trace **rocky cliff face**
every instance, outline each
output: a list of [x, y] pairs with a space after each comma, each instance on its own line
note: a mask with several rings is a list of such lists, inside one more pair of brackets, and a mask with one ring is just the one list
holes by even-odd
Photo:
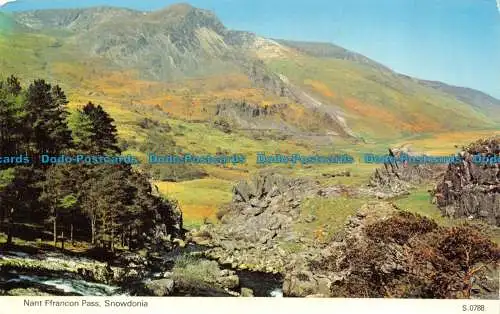
[[487, 139], [478, 141], [464, 148], [460, 155], [463, 160], [459, 163], [449, 165], [443, 180], [437, 185], [434, 191], [434, 201], [445, 215], [456, 218], [465, 217], [473, 219], [482, 219], [496, 226], [500, 226], [500, 163], [483, 164], [475, 162], [474, 159], [477, 155], [487, 158], [497, 157], [500, 156], [500, 137], [495, 138]]
[[169, 80], [220, 73], [226, 73], [237, 68], [231, 61], [233, 55], [242, 53], [239, 48], [223, 42], [228, 31], [215, 15], [209, 11], [195, 8], [186, 4], [178, 4], [153, 12], [146, 12], [110, 7], [99, 7], [86, 9], [42, 10], [16, 13], [15, 17], [18, 22], [38, 31], [53, 30], [61, 30], [65, 32], [64, 44], [71, 43], [94, 56], [108, 58], [114, 65], [125, 68], [133, 68], [140, 71], [143, 77], [164, 80]]
[[282, 104], [276, 104], [263, 106], [259, 106], [254, 104], [250, 104], [245, 102], [241, 102], [237, 103], [222, 103], [217, 105], [216, 114], [218, 116], [225, 116], [229, 115], [232, 110], [237, 111], [242, 117], [249, 118], [264, 117], [278, 114], [282, 113], [287, 109], [288, 105], [284, 103]]
[[40, 30], [45, 28], [54, 29], [65, 29], [70, 31], [81, 32], [88, 31], [97, 25], [104, 23], [108, 23], [118, 19], [130, 19], [140, 16], [140, 12], [128, 9], [109, 7], [96, 7], [87, 9], [71, 9], [49, 10], [40, 10], [20, 12], [16, 13], [16, 19], [21, 23], [36, 30]]
[[275, 131], [284, 135], [296, 133], [298, 129], [285, 120], [287, 110], [289, 106], [285, 103], [261, 106], [243, 101], [223, 101], [217, 105], [215, 112], [215, 116], [231, 122], [236, 127], [243, 130], [268, 131]]

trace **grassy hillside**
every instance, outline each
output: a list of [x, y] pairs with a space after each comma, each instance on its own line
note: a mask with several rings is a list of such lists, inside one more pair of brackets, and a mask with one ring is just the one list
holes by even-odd
[[[331, 106], [344, 113], [349, 126], [358, 134], [368, 139], [395, 138], [409, 136], [422, 133], [438, 133], [456, 130], [469, 130], [494, 128], [499, 127], [487, 117], [470, 106], [435, 90], [430, 89], [404, 79], [389, 71], [382, 71], [372, 67], [344, 60], [328, 58], [301, 57], [293, 60], [280, 59], [269, 60], [267, 65], [275, 71], [284, 75], [292, 82], [321, 100], [326, 106]], [[441, 118], [447, 116], [446, 120]]]
[[[115, 120], [123, 148], [144, 160], [146, 152], [157, 145], [166, 152], [186, 151], [200, 154], [221, 151], [248, 155], [247, 164], [227, 167], [205, 166], [191, 170], [160, 166], [152, 169], [163, 176], [180, 182], [165, 182], [154, 178], [161, 192], [180, 200], [188, 224], [195, 224], [206, 219], [214, 219], [217, 208], [230, 200], [232, 184], [260, 169], [255, 163], [255, 153], [263, 151], [271, 153], [348, 153], [357, 156], [364, 152], [385, 153], [388, 146], [410, 144], [417, 150], [438, 154], [455, 152], [457, 145], [465, 144], [478, 137], [499, 131], [499, 125], [492, 122], [487, 112], [467, 102], [467, 98], [458, 98], [395, 73], [368, 58], [328, 44], [271, 41], [248, 33], [229, 31], [209, 12], [182, 5], [149, 14], [113, 8], [100, 8], [88, 10], [42, 11], [17, 15], [17, 22], [10, 16], [0, 15], [0, 75], [16, 74], [26, 83], [35, 78], [42, 78], [62, 86], [68, 94], [71, 108], [75, 109], [90, 101], [103, 105]], [[275, 167], [290, 176], [307, 176], [328, 184], [363, 185], [373, 170], [372, 164], [313, 167]], [[267, 117], [238, 117], [239, 112], [231, 112], [231, 117], [239, 121], [228, 134], [214, 126], [216, 108], [222, 102], [246, 103], [261, 107], [277, 104], [287, 104], [286, 111]], [[351, 138], [333, 135], [335, 121], [326, 117], [333, 113], [344, 119], [347, 126], [366, 141], [353, 142]], [[289, 80], [292, 91], [305, 94], [301, 98], [274, 90], [270, 86], [286, 87], [284, 79]], [[272, 125], [278, 130], [289, 132], [288, 137], [252, 130]], [[324, 178], [321, 174], [346, 169], [352, 172], [351, 177]], [[260, 74], [252, 65], [260, 58], [264, 61]], [[29, 29], [20, 22], [35, 26]], [[145, 120], [153, 125], [144, 127]]]

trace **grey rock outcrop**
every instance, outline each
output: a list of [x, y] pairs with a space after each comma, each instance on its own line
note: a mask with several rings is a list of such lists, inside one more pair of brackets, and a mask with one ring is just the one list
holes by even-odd
[[232, 112], [236, 112], [242, 117], [249, 118], [264, 117], [279, 114], [284, 112], [288, 107], [287, 103], [269, 105], [265, 106], [261, 106], [244, 102], [224, 102], [217, 105], [216, 112], [216, 116], [230, 116]]
[[395, 158], [395, 160], [389, 160], [384, 163], [384, 167], [376, 169], [372, 176], [370, 177], [368, 186], [371, 191], [367, 193], [381, 199], [386, 199], [403, 195], [408, 195], [411, 188], [422, 183], [437, 181], [443, 174], [447, 165], [437, 164], [419, 164], [405, 163], [397, 160], [404, 154], [416, 156], [416, 154], [407, 150], [397, 149], [389, 149], [388, 158]]
[[171, 279], [160, 279], [158, 280], [152, 280], [146, 283], [145, 283], [144, 287], [147, 292], [147, 295], [158, 296], [168, 296], [172, 294], [174, 290], [174, 281]]
[[500, 226], [500, 163], [479, 163], [475, 156], [481, 156], [485, 158], [500, 158], [500, 136], [496, 138], [481, 140], [465, 148], [460, 154], [463, 160], [461, 162], [449, 165], [443, 180], [437, 184], [433, 192], [434, 196], [434, 201], [441, 210], [444, 215], [457, 218], [464, 217], [474, 219], [482, 219], [493, 225]]
[[241, 288], [241, 292], [240, 293], [241, 297], [254, 297], [254, 293], [252, 289], [246, 288], [242, 287], [244, 288]]
[[210, 257], [238, 268], [277, 273], [281, 271], [286, 263], [286, 254], [278, 245], [282, 240], [299, 238], [292, 228], [294, 221], [299, 220], [301, 200], [308, 195], [314, 195], [318, 191], [310, 181], [299, 179], [290, 179], [274, 173], [261, 173], [248, 182], [243, 180], [233, 188], [233, 202], [220, 218], [221, 224], [213, 225], [204, 225], [192, 235], [196, 242], [203, 244], [205, 239], [213, 247], [204, 254]]

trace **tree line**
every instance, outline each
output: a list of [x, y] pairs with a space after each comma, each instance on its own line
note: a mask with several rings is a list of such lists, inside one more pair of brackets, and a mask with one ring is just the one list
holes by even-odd
[[42, 165], [37, 157], [43, 154], [56, 155], [65, 154], [120, 155], [121, 151], [117, 144], [117, 131], [113, 120], [103, 108], [90, 102], [70, 115], [67, 109], [68, 101], [64, 92], [58, 85], [54, 86], [42, 79], [35, 80], [26, 88], [22, 87], [18, 78], [12, 76], [0, 81], [0, 156], [28, 155], [33, 162], [29, 164], [17, 165], [0, 163], [0, 232], [7, 233], [7, 242], [11, 244], [16, 223], [21, 223], [43, 226], [44, 230], [51, 233], [55, 246], [59, 236], [68, 237], [73, 241], [77, 237], [98, 246], [107, 246], [113, 251], [117, 242], [131, 249], [143, 247], [149, 239], [160, 239], [169, 235], [177, 237], [182, 235], [182, 215], [175, 202], [164, 199], [154, 193], [147, 175], [137, 171], [127, 164], [111, 165], [104, 164], [94, 165], [76, 164]]

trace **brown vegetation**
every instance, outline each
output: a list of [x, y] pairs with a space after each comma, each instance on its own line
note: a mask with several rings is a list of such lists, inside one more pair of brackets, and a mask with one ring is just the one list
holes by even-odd
[[475, 283], [488, 272], [497, 270], [500, 253], [498, 246], [490, 240], [476, 228], [466, 225], [450, 228], [439, 227], [434, 221], [421, 216], [405, 212], [399, 212], [384, 220], [365, 226], [362, 238], [350, 238], [345, 245], [344, 258], [329, 259], [316, 263], [315, 267], [340, 271], [348, 269], [349, 273], [341, 283], [332, 285], [331, 292], [333, 296], [366, 297], [455, 298], [469, 298]]

